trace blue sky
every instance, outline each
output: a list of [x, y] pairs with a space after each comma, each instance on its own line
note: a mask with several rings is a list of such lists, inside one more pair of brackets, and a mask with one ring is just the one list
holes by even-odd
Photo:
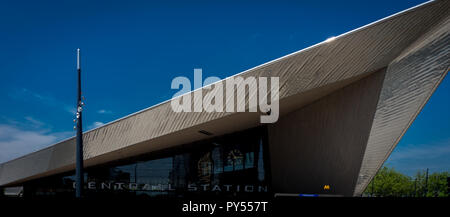
[[[399, 1], [382, 0], [369, 2], [363, 1], [278, 1], [269, 2], [259, 1], [167, 1], [159, 3], [146, 1], [0, 1], [0, 74], [0, 95], [2, 102], [0, 108], [0, 163], [39, 149], [74, 135], [72, 122], [76, 96], [75, 49], [81, 47], [83, 56], [83, 91], [86, 98], [84, 117], [84, 129], [90, 129], [171, 98], [176, 91], [170, 89], [171, 80], [177, 76], [193, 77], [193, 68], [202, 68], [204, 77], [211, 76], [226, 77], [309, 46], [416, 5], [425, 1]], [[448, 100], [450, 92], [450, 80], [446, 78], [386, 163], [406, 173], [413, 173], [418, 169], [429, 167], [431, 171], [450, 171], [450, 106]]]

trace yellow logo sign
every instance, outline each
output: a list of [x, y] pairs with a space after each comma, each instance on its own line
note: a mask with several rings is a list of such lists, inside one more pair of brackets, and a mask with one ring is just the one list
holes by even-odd
[[326, 190], [330, 190], [330, 185], [324, 185], [323, 189]]

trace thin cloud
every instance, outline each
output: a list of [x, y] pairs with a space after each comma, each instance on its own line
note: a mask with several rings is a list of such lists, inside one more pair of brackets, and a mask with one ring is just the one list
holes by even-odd
[[87, 127], [88, 130], [96, 128], [104, 125], [105, 123], [97, 121], [95, 122], [94, 122]]
[[[25, 130], [13, 125], [4, 124], [0, 124], [0, 163], [8, 161], [41, 149], [47, 147], [52, 144], [62, 140], [69, 137], [73, 135], [73, 132], [63, 132], [49, 133], [48, 130], [43, 129], [35, 130]], [[29, 119], [33, 122], [38, 120], [33, 119], [30, 117]]]
[[434, 171], [450, 171], [450, 138], [437, 142], [428, 144], [417, 144], [399, 145], [393, 152], [385, 164], [392, 167], [397, 168], [411, 175], [412, 175], [419, 170], [423, 170], [427, 168], [431, 169]]
[[75, 106], [73, 105], [68, 104], [56, 99], [55, 98], [51, 96], [38, 93], [37, 93], [26, 88], [20, 88], [22, 89], [17, 89], [8, 94], [9, 97], [15, 100], [24, 101], [31, 101], [29, 100], [37, 101], [42, 104], [47, 106], [56, 107], [61, 109], [72, 114], [75, 114], [76, 112]]
[[112, 114], [112, 111], [103, 109], [99, 110], [98, 109], [97, 113], [102, 114]]
[[23, 118], [26, 120], [30, 123], [31, 127], [36, 128], [40, 128], [46, 125], [44, 124], [46, 123], [40, 122], [42, 121], [37, 120], [30, 116], [27, 116]]
[[38, 132], [42, 133], [46, 133], [51, 132], [51, 131], [53, 127], [52, 126], [34, 118], [35, 117], [27, 116], [23, 117], [23, 119], [19, 120], [14, 119], [3, 116], [1, 116], [0, 119], [0, 123], [16, 128], [24, 130], [29, 130]]
[[438, 157], [445, 156], [450, 157], [450, 139], [431, 144], [423, 144], [419, 145], [411, 144], [403, 146], [399, 146], [392, 154], [391, 159], [393, 161], [407, 159], [433, 159]]
[[65, 111], [70, 113], [74, 115], [76, 114], [76, 110], [75, 106], [65, 105], [64, 108]]

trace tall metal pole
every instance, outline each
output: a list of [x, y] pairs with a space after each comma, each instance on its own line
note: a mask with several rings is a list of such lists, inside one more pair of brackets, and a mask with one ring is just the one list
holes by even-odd
[[374, 195], [374, 187], [375, 177], [374, 175], [372, 182], [372, 187], [371, 185], [372, 189], [370, 190], [372, 190], [371, 197], [375, 196]]
[[414, 183], [414, 197], [417, 197], [417, 191], [416, 187], [417, 183], [417, 178], [415, 178]]
[[77, 103], [76, 126], [77, 130], [76, 137], [76, 198], [81, 198], [83, 195], [84, 178], [83, 171], [83, 150], [82, 127], [82, 111], [81, 90], [81, 63], [80, 50], [78, 47], [77, 52], [77, 62], [78, 80]]
[[429, 168], [427, 168], [426, 173], [425, 188], [425, 193], [424, 197], [427, 197], [428, 187], [428, 176]]

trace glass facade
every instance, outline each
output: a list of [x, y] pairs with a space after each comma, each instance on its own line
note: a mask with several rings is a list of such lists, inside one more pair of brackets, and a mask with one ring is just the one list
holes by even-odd
[[[116, 196], [165, 197], [214, 195], [221, 196], [241, 196], [267, 193], [270, 191], [267, 180], [268, 176], [266, 152], [266, 128], [260, 127], [199, 142], [183, 145], [170, 149], [129, 159], [98, 166], [90, 167], [85, 169], [85, 195], [89, 197]], [[35, 180], [24, 184], [24, 196], [65, 196], [74, 197], [74, 171], [69, 173], [57, 175]]]

